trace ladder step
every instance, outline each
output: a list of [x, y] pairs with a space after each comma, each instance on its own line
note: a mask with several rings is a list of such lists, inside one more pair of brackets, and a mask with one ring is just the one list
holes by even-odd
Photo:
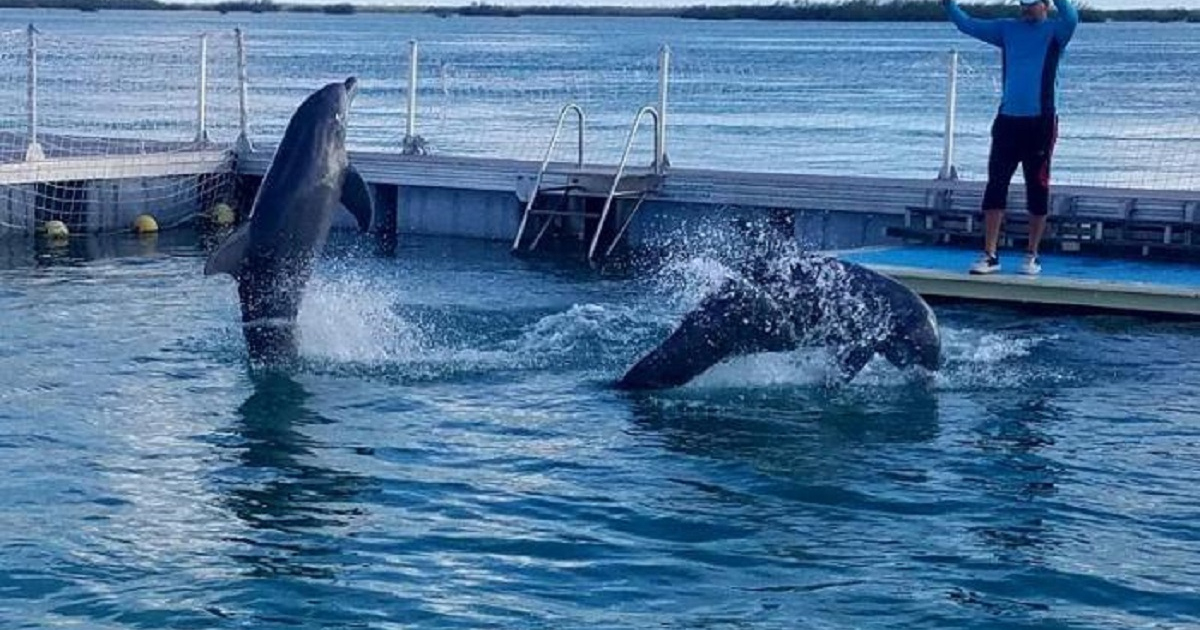
[[533, 208], [527, 213], [532, 216], [554, 216], [575, 217], [598, 218], [601, 216], [599, 212], [573, 211], [545, 210]]
[[541, 195], [547, 193], [556, 194], [568, 193], [584, 189], [582, 186], [574, 184], [568, 184], [570, 185], [556, 186], [551, 186], [539, 188], [536, 192], [537, 195]]

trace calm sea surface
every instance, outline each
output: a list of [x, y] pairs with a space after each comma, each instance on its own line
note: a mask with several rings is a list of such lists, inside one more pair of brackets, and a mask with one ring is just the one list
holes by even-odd
[[[718, 367], [687, 388], [650, 394], [616, 392], [608, 385], [667, 332], [718, 271], [702, 254], [680, 253], [661, 270], [622, 278], [511, 258], [504, 244], [405, 238], [395, 259], [381, 259], [346, 235], [335, 240], [308, 291], [301, 318], [303, 367], [287, 376], [248, 369], [231, 280], [202, 277], [204, 250], [186, 230], [147, 241], [124, 236], [75, 240], [63, 250], [16, 238], [0, 244], [0, 628], [550, 628], [1192, 628], [1200, 624], [1200, 326], [1114, 317], [1043, 317], [978, 307], [938, 306], [948, 367], [929, 384], [876, 361], [849, 388], [827, 391], [821, 351], [752, 357]], [[964, 49], [963, 163], [979, 166], [994, 95], [994, 55], [941, 25], [712, 24], [664, 20], [466, 19], [178, 14], [0, 12], [0, 29], [38, 23], [46, 60], [96, 73], [44, 71], [47, 127], [185, 136], [192, 131], [194, 33], [245, 26], [249, 35], [254, 133], [267, 142], [311, 86], [354, 72], [365, 78], [351, 133], [358, 147], [393, 149], [402, 135], [404, 42], [425, 41], [420, 131], [439, 151], [536, 158], [561, 103], [578, 95], [591, 114], [596, 151], [619, 149], [635, 108], [654, 98], [657, 47], [669, 42], [676, 56], [670, 148], [675, 165], [933, 176], [939, 165], [946, 48]], [[1133, 176], [1150, 185], [1167, 181], [1164, 159], [1196, 160], [1182, 131], [1196, 132], [1198, 30], [1182, 25], [1085, 25], [1065, 67], [1063, 175], [1105, 184]], [[22, 35], [6, 35], [0, 89], [23, 95]], [[232, 88], [213, 93], [213, 132], [228, 139]], [[225, 35], [210, 42], [214, 86], [226, 72]], [[22, 100], [4, 98], [0, 121], [19, 130]]]
[[1200, 327], [1115, 317], [1040, 317], [974, 307], [938, 307], [948, 367], [930, 384], [877, 361], [847, 389], [828, 391], [821, 351], [759, 356], [719, 366], [685, 389], [651, 394], [618, 393], [608, 384], [668, 330], [704, 287], [711, 260], [684, 256], [660, 272], [620, 279], [510, 258], [504, 245], [407, 238], [395, 259], [380, 259], [344, 238], [329, 251], [301, 312], [304, 367], [292, 375], [262, 375], [247, 367], [232, 281], [202, 276], [203, 252], [189, 233], [145, 241], [127, 237], [78, 241], [59, 251], [6, 240], [0, 261], [0, 628], [170, 628], [1060, 628], [1193, 627], [1200, 622], [1200, 513], [1194, 492], [1200, 483]]

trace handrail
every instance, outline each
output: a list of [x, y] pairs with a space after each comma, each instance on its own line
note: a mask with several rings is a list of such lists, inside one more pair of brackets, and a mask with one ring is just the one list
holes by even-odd
[[[610, 190], [602, 210], [594, 237], [588, 251], [588, 261], [594, 260], [596, 250], [609, 212], [616, 194], [635, 139], [643, 119], [647, 114], [653, 118], [655, 125], [655, 157], [659, 156], [661, 136], [657, 132], [660, 119], [658, 111], [652, 106], [644, 106], [637, 114], [629, 133], [622, 157], [620, 161]], [[654, 167], [655, 175], [662, 175], [663, 165], [656, 160]]]
[[543, 179], [562, 131], [568, 113], [573, 111], [576, 115], [578, 128], [577, 133], [577, 167], [582, 169], [584, 162], [584, 133], [586, 117], [582, 108], [574, 103], [568, 103], [560, 111], [556, 127], [537, 175], [531, 192], [525, 206], [520, 225], [512, 246], [512, 250], [517, 250], [524, 232], [530, 212], [535, 201]]

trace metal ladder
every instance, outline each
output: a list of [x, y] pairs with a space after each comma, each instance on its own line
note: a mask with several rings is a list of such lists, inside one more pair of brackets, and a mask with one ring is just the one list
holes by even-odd
[[618, 191], [636, 135], [645, 116], [649, 115], [653, 118], [655, 126], [655, 161], [653, 166], [655, 177], [652, 186], [656, 186], [665, 166], [660, 158], [663, 154], [661, 149], [662, 135], [659, 129], [661, 121], [658, 111], [653, 106], [645, 106], [638, 112], [628, 135], [625, 147], [610, 189], [605, 201], [597, 227], [588, 251], [588, 262], [596, 263], [595, 255], [605, 223], [613, 205], [614, 199], [621, 197], [636, 197], [636, 202], [604, 253], [606, 259], [617, 245], [634, 217], [644, 202], [650, 191], [651, 187], [644, 187], [623, 192]]
[[[624, 221], [604, 250], [603, 258], [610, 256], [648, 195], [659, 183], [663, 170], [661, 145], [662, 135], [658, 130], [661, 118], [653, 107], [643, 107], [634, 119], [621, 160], [610, 183], [596, 184], [601, 180], [607, 180], [608, 176], [583, 173], [583, 133], [585, 117], [581, 108], [570, 103], [561, 110], [558, 122], [526, 203], [520, 225], [512, 246], [513, 253], [521, 252], [526, 230], [530, 228], [531, 218], [542, 221], [540, 227], [525, 251], [533, 251], [556, 220], [575, 218], [581, 222], [578, 236], [581, 241], [588, 241], [587, 260], [593, 264], [599, 262], [597, 256], [608, 219], [616, 200], [630, 198], [636, 200]], [[542, 187], [551, 156], [561, 134], [567, 115], [572, 112], [577, 114], [579, 129], [577, 172], [564, 186]], [[656, 131], [654, 175], [649, 178], [641, 177], [630, 187], [622, 189], [625, 170], [632, 147], [642, 121], [648, 115], [654, 119]], [[600, 199], [596, 193], [606, 189], [604, 203], [599, 212], [588, 210], [589, 201]], [[555, 208], [537, 204], [557, 196], [558, 202]], [[596, 222], [588, 239], [588, 223], [591, 219]], [[580, 182], [590, 181], [590, 186]]]
[[[542, 184], [549, 166], [555, 148], [561, 135], [568, 114], [575, 113], [577, 120], [577, 155], [576, 168], [582, 170], [584, 162], [585, 114], [580, 106], [570, 102], [561, 109], [555, 129], [535, 179], [528, 199], [523, 210], [522, 218], [511, 248], [514, 253], [521, 251], [525, 232], [530, 223], [531, 217], [541, 217], [541, 226], [525, 251], [533, 251], [538, 245], [556, 217], [575, 216], [581, 213], [572, 213], [567, 209], [570, 194], [574, 188], [570, 185], [550, 188], [542, 188]], [[543, 208], [534, 208], [542, 193], [556, 193], [561, 194], [560, 204], [555, 209]]]

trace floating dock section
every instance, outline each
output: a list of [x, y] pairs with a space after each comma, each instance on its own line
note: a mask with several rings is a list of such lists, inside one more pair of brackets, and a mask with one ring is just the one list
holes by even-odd
[[[945, 243], [977, 243], [980, 237], [979, 205], [983, 182], [796, 175], [671, 168], [664, 173], [627, 229], [626, 248], [652, 247], [663, 238], [727, 224], [734, 218], [770, 215], [793, 224], [796, 238], [813, 249], [831, 251], [895, 277], [930, 298], [983, 301], [1053, 310], [1076, 310], [1200, 317], [1200, 192], [1139, 190], [1060, 186], [1053, 189], [1053, 226], [1044, 243], [1043, 276], [1016, 276], [1021, 249], [1012, 249], [1004, 274], [980, 277], [966, 274], [979, 248], [947, 247]], [[511, 160], [359, 153], [350, 157], [377, 192], [399, 233], [511, 240], [519, 228], [524, 202], [539, 167], [536, 163]], [[613, 167], [554, 164], [544, 175], [551, 186], [567, 186], [581, 178], [613, 177]], [[1002, 241], [1010, 248], [1023, 247], [1024, 189], [1015, 183], [1010, 194], [1010, 218]], [[269, 163], [269, 153], [260, 153], [238, 160], [239, 173], [251, 177], [261, 176]], [[629, 170], [632, 176], [649, 176], [653, 171], [645, 168]], [[1154, 252], [1169, 252], [1171, 261], [1152, 260]], [[1109, 243], [1121, 257], [1103, 255]], [[951, 231], [946, 223], [955, 216], [960, 223]], [[939, 222], [925, 220], [936, 213]]]
[[1018, 250], [1002, 261], [1002, 273], [986, 276], [969, 275], [966, 271], [977, 255], [975, 251], [924, 246], [889, 246], [837, 252], [838, 257], [858, 263], [895, 278], [927, 298], [947, 300], [965, 300], [1025, 306], [1045, 311], [1087, 311], [1169, 316], [1181, 318], [1200, 318], [1200, 265], [1053, 254], [1042, 256], [1043, 273], [1035, 277], [1018, 275], [1015, 269], [1022, 255]]

